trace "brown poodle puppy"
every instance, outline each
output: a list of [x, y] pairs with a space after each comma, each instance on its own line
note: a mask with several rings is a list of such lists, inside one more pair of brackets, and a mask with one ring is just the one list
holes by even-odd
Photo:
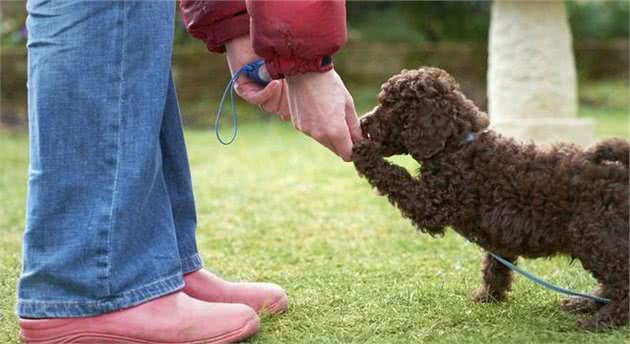
[[[575, 312], [596, 312], [594, 316], [577, 322], [582, 328], [599, 329], [627, 324], [629, 315], [629, 142], [622, 139], [604, 140], [585, 150], [573, 144], [561, 144], [546, 148], [532, 144], [522, 144], [488, 129], [489, 117], [462, 94], [456, 81], [445, 71], [435, 68], [421, 68], [417, 70], [403, 71], [383, 84], [379, 96], [379, 105], [360, 120], [366, 140], [354, 146], [353, 161], [358, 171], [423, 232], [439, 236], [449, 227], [486, 250], [513, 262], [520, 256], [529, 258], [567, 255], [580, 260], [582, 264], [600, 283], [593, 294], [610, 299], [610, 303], [604, 305], [585, 299], [567, 299], [562, 302], [562, 309]], [[487, 253], [482, 262], [482, 284], [474, 297], [478, 302], [502, 301], [511, 286], [511, 271]], [[409, 154], [421, 164], [420, 176], [413, 176], [405, 169], [389, 162], [384, 158], [395, 154]]]

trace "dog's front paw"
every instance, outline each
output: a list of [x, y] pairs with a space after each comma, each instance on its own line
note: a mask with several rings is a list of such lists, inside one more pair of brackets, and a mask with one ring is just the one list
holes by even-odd
[[377, 156], [382, 157], [382, 144], [368, 140], [364, 140], [355, 144], [354, 145], [352, 151], [352, 156], [353, 160], [357, 160], [363, 158]]
[[504, 301], [506, 297], [505, 293], [499, 293], [490, 289], [488, 286], [482, 286], [473, 293], [473, 301], [480, 303], [493, 303], [500, 302]]
[[352, 160], [360, 175], [369, 177], [369, 176], [377, 171], [380, 166], [383, 166], [385, 159], [381, 153], [382, 146], [378, 143], [365, 140], [354, 145], [352, 152]]

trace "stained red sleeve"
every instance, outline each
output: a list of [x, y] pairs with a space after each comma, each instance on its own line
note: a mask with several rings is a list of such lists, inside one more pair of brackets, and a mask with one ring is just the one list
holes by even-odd
[[192, 36], [205, 42], [208, 49], [212, 52], [223, 53], [225, 50], [225, 43], [235, 38], [249, 33], [249, 18], [244, 0], [231, 1], [221, 0], [208, 1], [184, 0], [180, 0], [180, 7], [184, 24], [187, 30]]

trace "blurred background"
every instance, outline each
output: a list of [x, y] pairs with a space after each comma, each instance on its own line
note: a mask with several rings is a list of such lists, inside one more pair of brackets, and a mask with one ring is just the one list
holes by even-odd
[[[431, 2], [351, 1], [347, 3], [349, 35], [348, 45], [335, 57], [335, 65], [353, 94], [359, 113], [364, 112], [374, 105], [380, 84], [390, 76], [405, 68], [413, 68], [423, 65], [433, 65], [446, 69], [458, 79], [466, 93], [483, 109], [487, 108], [486, 87], [488, 40], [491, 2], [482, 1], [456, 2]], [[573, 44], [578, 74], [580, 116], [614, 116], [627, 119], [629, 103], [628, 95], [629, 1], [578, 1], [565, 2], [574, 40]], [[184, 120], [188, 127], [209, 128], [213, 122], [218, 102], [229, 76], [224, 59], [221, 55], [209, 54], [202, 43], [188, 37], [178, 16], [173, 63]], [[26, 58], [25, 1], [4, 1], [0, 2], [1, 15], [0, 24], [0, 127], [24, 127], [26, 123]], [[266, 121], [274, 118], [240, 102], [240, 118], [245, 121]]]
[[[592, 343], [595, 335], [572, 329], [573, 317], [556, 312], [557, 296], [526, 283], [515, 288], [513, 307], [486, 307], [463, 301], [478, 283], [478, 248], [453, 235], [437, 241], [425, 236], [410, 237], [413, 228], [386, 199], [369, 190], [369, 184], [357, 176], [352, 164], [341, 164], [338, 158], [275, 117], [241, 101], [238, 106], [242, 126], [235, 145], [222, 148], [211, 131], [220, 97], [230, 76], [223, 56], [206, 52], [204, 44], [188, 36], [178, 16], [173, 63], [181, 108], [187, 128], [186, 136], [198, 211], [199, 243], [204, 260], [221, 274], [239, 279], [272, 280], [286, 286], [297, 303], [292, 316], [276, 319], [255, 341], [272, 343], [331, 342], [411, 342]], [[473, 1], [441, 2], [347, 1], [349, 43], [335, 56], [335, 65], [353, 95], [360, 114], [374, 107], [381, 83], [404, 68], [432, 65], [448, 70], [460, 83], [465, 93], [485, 111], [488, 107], [487, 90], [489, 38], [498, 26], [490, 27], [491, 15], [499, 2]], [[595, 137], [618, 136], [630, 138], [629, 97], [629, 1], [577, 0], [564, 2], [561, 19], [566, 12], [572, 33], [576, 69], [552, 49], [545, 50], [551, 58], [531, 69], [544, 77], [536, 79], [518, 76], [539, 93], [529, 98], [542, 101], [571, 93], [571, 115], [575, 117], [573, 72], [577, 70], [578, 103], [577, 121], [594, 122]], [[18, 343], [18, 321], [14, 314], [15, 288], [19, 274], [29, 160], [26, 109], [26, 61], [25, 0], [0, 0], [0, 343]], [[577, 264], [570, 265], [561, 257], [525, 263], [533, 270], [562, 285], [588, 291], [596, 282]], [[546, 67], [570, 67], [571, 81], [567, 92], [551, 83]], [[566, 40], [559, 40], [538, 20], [521, 32], [530, 39], [532, 28], [545, 29], [541, 35], [571, 55]], [[596, 335], [599, 342], [630, 343], [627, 328]], [[393, 161], [410, 169], [419, 165], [409, 157], [395, 157]], [[540, 52], [519, 43], [534, 41], [525, 39], [517, 41], [520, 49], [507, 50], [522, 58], [521, 50]], [[224, 116], [224, 139], [231, 133], [230, 116]], [[507, 110], [522, 109], [507, 95]], [[505, 68], [499, 76], [513, 77], [515, 69]], [[558, 117], [559, 106], [551, 107], [549, 117]], [[519, 22], [503, 15], [508, 23]], [[497, 84], [490, 73], [491, 86]], [[519, 83], [515, 91], [524, 93]]]

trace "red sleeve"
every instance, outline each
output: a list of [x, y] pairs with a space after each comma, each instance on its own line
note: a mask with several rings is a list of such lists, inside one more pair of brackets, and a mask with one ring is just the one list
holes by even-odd
[[323, 63], [343, 46], [347, 40], [345, 1], [341, 0], [334, 1], [314, 0], [290, 1], [261, 1], [247, 0], [247, 7], [250, 17], [250, 27], [254, 50], [260, 56], [264, 58], [267, 69], [271, 76], [275, 79], [307, 72], [331, 70], [332, 65]]
[[330, 70], [334, 66], [329, 62], [331, 56], [346, 43], [346, 19], [345, 2], [341, 0], [330, 1], [326, 0], [277, 1], [247, 0], [247, 9], [244, 0], [237, 1], [215, 0], [181, 0], [180, 5], [185, 26], [191, 35], [205, 42], [210, 51], [221, 53], [225, 51], [225, 43], [237, 37], [248, 34], [251, 26], [252, 45], [256, 53], [265, 59], [267, 69], [272, 77], [276, 79], [301, 73]]
[[212, 52], [224, 53], [225, 49], [224, 44], [228, 41], [240, 36], [249, 34], [249, 18], [244, 0], [229, 1], [223, 0], [203, 0], [199, 1], [189, 0], [181, 0], [180, 4], [183, 20], [187, 30], [192, 36], [205, 42], [208, 49]]

